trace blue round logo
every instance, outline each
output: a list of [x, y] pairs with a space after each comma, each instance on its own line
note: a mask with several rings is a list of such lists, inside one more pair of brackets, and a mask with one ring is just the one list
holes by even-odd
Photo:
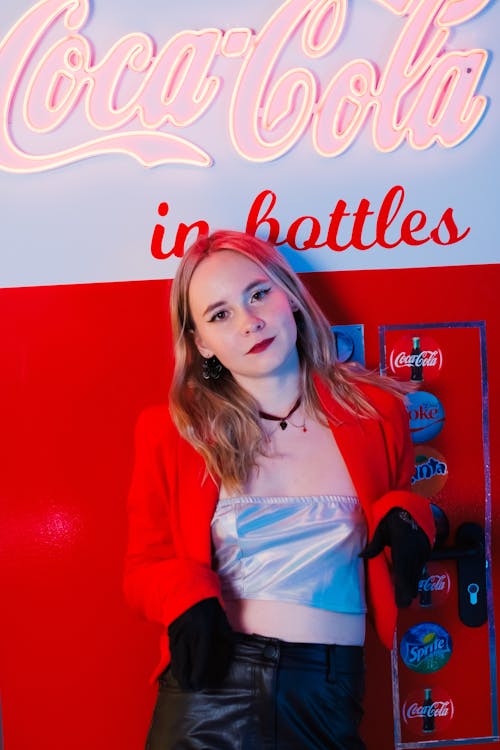
[[434, 438], [439, 434], [444, 424], [445, 416], [444, 409], [441, 403], [435, 395], [424, 391], [418, 391], [408, 394], [407, 408], [409, 416], [411, 436], [414, 443], [421, 443]]
[[429, 673], [439, 671], [449, 660], [452, 653], [452, 642], [450, 634], [441, 626], [435, 623], [425, 622], [414, 626], [405, 633], [400, 644], [400, 656], [405, 665], [413, 671], [421, 673]]

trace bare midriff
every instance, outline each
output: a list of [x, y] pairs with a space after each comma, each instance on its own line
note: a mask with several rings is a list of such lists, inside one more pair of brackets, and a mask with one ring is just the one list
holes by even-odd
[[228, 618], [233, 631], [249, 634], [257, 634], [290, 642], [301, 643], [317, 643], [362, 646], [365, 638], [365, 615], [333, 612], [290, 602], [249, 599], [225, 601]]

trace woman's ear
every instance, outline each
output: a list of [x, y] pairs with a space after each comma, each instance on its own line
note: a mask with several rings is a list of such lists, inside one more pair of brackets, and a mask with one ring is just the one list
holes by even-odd
[[212, 351], [204, 345], [203, 341], [200, 336], [198, 332], [195, 330], [190, 332], [193, 337], [194, 342], [201, 356], [206, 359], [210, 359], [213, 355], [213, 351]]
[[290, 299], [289, 301], [290, 301], [291, 308], [293, 312], [298, 312], [300, 308], [299, 307], [297, 303], [294, 299]]

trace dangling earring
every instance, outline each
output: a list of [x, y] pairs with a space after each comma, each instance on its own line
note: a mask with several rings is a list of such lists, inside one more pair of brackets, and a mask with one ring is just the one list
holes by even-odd
[[215, 380], [219, 378], [222, 371], [222, 365], [219, 361], [215, 355], [207, 359], [203, 359], [202, 366], [202, 375], [205, 380], [213, 379]]

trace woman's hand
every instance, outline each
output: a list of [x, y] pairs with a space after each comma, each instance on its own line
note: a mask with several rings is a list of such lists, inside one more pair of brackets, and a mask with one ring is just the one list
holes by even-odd
[[401, 508], [396, 507], [386, 514], [377, 527], [371, 541], [360, 555], [364, 558], [369, 559], [379, 554], [386, 546], [390, 547], [394, 577], [396, 605], [400, 607], [406, 607], [410, 605], [413, 598], [417, 596], [419, 582], [424, 564], [429, 558], [431, 547], [427, 536], [407, 511]]
[[171, 654], [171, 664], [172, 674], [184, 690], [198, 690], [219, 684], [226, 674], [232, 654], [232, 632], [225, 613], [216, 596], [198, 602], [173, 621], [168, 628]]

